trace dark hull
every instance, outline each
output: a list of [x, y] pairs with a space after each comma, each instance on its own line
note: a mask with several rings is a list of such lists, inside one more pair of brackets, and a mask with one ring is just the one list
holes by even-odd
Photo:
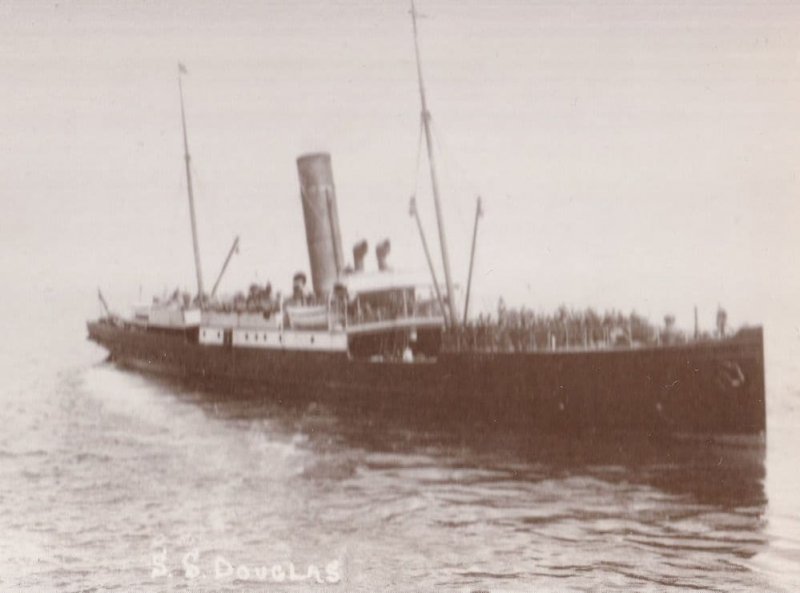
[[167, 374], [214, 388], [220, 397], [262, 397], [288, 402], [315, 402], [345, 406], [353, 412], [373, 410], [390, 414], [405, 414], [421, 420], [488, 424], [510, 430], [577, 434], [607, 432], [764, 437], [765, 420], [763, 341], [760, 327], [726, 340], [658, 348], [568, 352], [508, 353], [441, 353], [435, 363], [391, 363], [354, 360], [342, 353], [304, 352], [197, 345], [190, 335], [160, 334], [129, 330], [104, 322], [88, 324], [90, 338], [107, 349], [112, 360], [150, 372]]

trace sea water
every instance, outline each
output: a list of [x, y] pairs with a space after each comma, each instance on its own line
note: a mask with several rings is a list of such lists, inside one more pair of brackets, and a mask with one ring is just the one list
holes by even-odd
[[0, 356], [0, 591], [492, 591], [663, 590], [788, 591], [800, 589], [800, 482], [797, 459], [800, 444], [800, 373], [796, 335], [766, 329], [768, 432], [765, 451], [744, 448], [571, 438], [545, 440], [458, 425], [456, 409], [452, 426], [426, 427], [329, 409], [323, 403], [300, 407], [206, 392], [121, 369], [105, 361], [105, 352], [85, 339], [84, 307], [62, 302], [48, 307], [22, 300], [11, 310]]

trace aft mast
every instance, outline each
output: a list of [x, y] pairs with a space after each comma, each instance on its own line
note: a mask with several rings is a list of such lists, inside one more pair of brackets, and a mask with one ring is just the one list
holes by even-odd
[[445, 277], [450, 326], [454, 327], [458, 325], [458, 318], [451, 275], [444, 224], [439, 195], [439, 191], [430, 126], [430, 113], [427, 107], [418, 40], [417, 25], [417, 15], [414, 0], [411, 0], [411, 10], [414, 38], [421, 107], [422, 124], [424, 129], [430, 170], [433, 195]]
[[188, 73], [185, 67], [182, 63], [178, 63], [178, 77], [181, 108], [181, 115], [185, 156], [185, 162], [191, 225], [198, 294], [198, 302], [201, 309], [204, 303], [204, 293], [198, 239], [193, 193], [192, 179], [190, 169], [190, 159], [183, 97], [182, 90], [182, 75]]

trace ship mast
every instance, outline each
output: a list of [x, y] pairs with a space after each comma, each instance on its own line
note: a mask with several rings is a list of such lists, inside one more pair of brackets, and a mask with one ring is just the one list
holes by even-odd
[[427, 106], [420, 56], [417, 27], [417, 13], [415, 7], [414, 0], [411, 0], [411, 9], [420, 97], [421, 101], [421, 110], [422, 124], [424, 128], [431, 180], [443, 263], [450, 323], [452, 327], [458, 326], [458, 320], [450, 268], [443, 217], [441, 207], [430, 126], [431, 116]]
[[203, 306], [204, 294], [198, 239], [194, 202], [192, 180], [190, 169], [190, 158], [185, 114], [182, 87], [182, 80], [181, 75], [187, 73], [186, 69], [183, 64], [178, 63], [178, 76], [182, 126], [185, 155], [185, 163], [190, 214], [194, 256], [196, 272], [198, 296], [198, 302], [202, 310]]

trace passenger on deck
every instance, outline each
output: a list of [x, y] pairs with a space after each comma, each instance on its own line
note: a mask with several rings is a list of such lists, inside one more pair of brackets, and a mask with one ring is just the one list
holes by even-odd
[[300, 305], [305, 304], [306, 300], [305, 292], [306, 282], [306, 275], [302, 272], [297, 272], [293, 278], [293, 291], [292, 300], [293, 304], [298, 304]]

